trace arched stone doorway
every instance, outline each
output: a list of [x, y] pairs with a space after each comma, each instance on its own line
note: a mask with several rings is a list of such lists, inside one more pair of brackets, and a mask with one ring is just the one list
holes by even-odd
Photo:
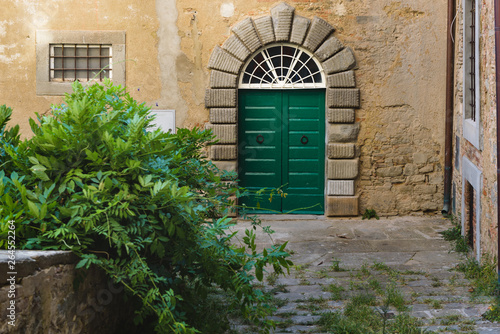
[[[206, 92], [205, 105], [210, 111], [210, 122], [206, 127], [211, 129], [219, 140], [218, 144], [211, 147], [210, 158], [222, 169], [238, 171], [238, 88], [242, 89], [243, 73], [250, 60], [267, 47], [284, 43], [308, 51], [320, 65], [320, 69], [324, 78], [324, 96], [326, 115], [324, 122], [325, 127], [326, 159], [323, 170], [325, 182], [324, 187], [324, 213], [328, 216], [345, 216], [358, 214], [358, 197], [355, 193], [354, 181], [358, 175], [359, 162], [356, 156], [355, 142], [359, 126], [355, 121], [355, 109], [360, 107], [360, 94], [355, 82], [354, 69], [356, 63], [352, 50], [345, 46], [333, 35], [334, 29], [329, 23], [317, 17], [310, 19], [296, 15], [294, 8], [284, 2], [271, 9], [271, 15], [254, 19], [246, 18], [232, 29], [232, 34], [221, 47], [217, 46], [213, 50], [208, 66], [211, 70], [209, 87]], [[311, 87], [279, 87], [285, 89], [306, 89]]]

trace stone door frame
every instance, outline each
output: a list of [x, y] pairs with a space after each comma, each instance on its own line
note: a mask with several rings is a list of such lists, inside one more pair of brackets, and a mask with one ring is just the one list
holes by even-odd
[[326, 174], [327, 184], [325, 206], [325, 216], [349, 216], [358, 215], [358, 204], [359, 198], [356, 194], [354, 181], [359, 174], [359, 161], [355, 142], [360, 125], [355, 122], [355, 109], [360, 107], [360, 92], [356, 85], [354, 70], [356, 62], [353, 52], [349, 47], [345, 47], [333, 34], [335, 29], [326, 21], [317, 17], [310, 19], [295, 14], [295, 9], [283, 1], [271, 9], [271, 15], [253, 19], [249, 17], [241, 21], [233, 27], [231, 36], [223, 43], [222, 47], [216, 46], [211, 55], [208, 65], [210, 72], [209, 88], [206, 90], [205, 107], [209, 109], [209, 122], [205, 128], [211, 129], [218, 139], [218, 144], [210, 147], [210, 158], [220, 169], [237, 171], [238, 138], [237, 123], [238, 103], [237, 99], [239, 78], [244, 65], [259, 49], [274, 43], [291, 43], [311, 51], [320, 63], [327, 79], [326, 86], [326, 113], [327, 117], [326, 132], [327, 153]]

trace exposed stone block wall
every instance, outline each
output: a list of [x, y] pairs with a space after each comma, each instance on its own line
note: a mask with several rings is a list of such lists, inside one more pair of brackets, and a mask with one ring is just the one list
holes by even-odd
[[[464, 95], [470, 92], [464, 92], [464, 62], [470, 61], [464, 56], [463, 25], [463, 2], [457, 2], [457, 13], [455, 27], [455, 81], [453, 153], [454, 158], [453, 167], [452, 198], [452, 212], [459, 220], [468, 218], [466, 207], [467, 203], [463, 190], [467, 191], [467, 185], [468, 181], [465, 176], [469, 171], [468, 166], [473, 165], [481, 174], [480, 187], [473, 192], [479, 197], [479, 206], [475, 205], [474, 210], [480, 210], [479, 228], [480, 232], [480, 253], [497, 254], [497, 227], [498, 223], [497, 214], [498, 210], [497, 175], [496, 99], [495, 54], [495, 37], [493, 32], [495, 28], [494, 17], [494, 6], [492, 0], [480, 1], [480, 21], [475, 24], [480, 27], [480, 39], [478, 40], [480, 52], [479, 86], [480, 96], [480, 115], [479, 119], [480, 137], [480, 144], [478, 149], [464, 137], [463, 122], [463, 101]], [[463, 163], [465, 158], [470, 163]], [[465, 217], [461, 215], [465, 212]]]
[[[372, 208], [380, 215], [435, 214], [440, 212], [443, 202], [444, 147], [447, 1], [336, 1], [321, 0], [309, 1], [287, 0], [288, 6], [279, 0], [235, 0], [231, 11], [225, 11], [222, 18], [219, 13], [225, 5], [200, 2], [197, 6], [186, 0], [178, 0], [182, 48], [185, 53], [196, 59], [194, 49], [198, 37], [203, 44], [203, 67], [207, 64], [215, 45], [221, 45], [224, 50], [243, 63], [251, 56], [251, 50], [230, 30], [250, 17], [263, 46], [275, 42], [287, 42], [311, 49], [327, 73], [327, 89], [340, 90], [329, 94], [331, 106], [327, 107], [327, 159], [359, 159], [359, 172], [355, 181], [355, 196], [359, 196], [359, 213]], [[489, 22], [482, 28], [481, 43], [493, 40], [492, 26]], [[481, 15], [489, 15], [492, 0], [481, 1]], [[494, 77], [482, 78], [486, 90], [494, 92]], [[487, 57], [486, 67], [482, 67], [481, 73], [493, 73], [493, 58]], [[199, 35], [195, 35], [193, 15], [194, 10], [198, 11]], [[490, 204], [493, 197], [491, 186], [487, 191]], [[345, 101], [332, 101], [334, 96], [345, 97]], [[207, 72], [207, 86], [213, 69]], [[218, 161], [229, 166], [230, 160]], [[233, 160], [229, 167], [238, 168]], [[457, 35], [457, 48], [461, 32]], [[308, 35], [312, 32], [317, 32], [316, 36]], [[340, 69], [340, 73], [328, 73]], [[268, 26], [272, 20], [273, 30]]]
[[356, 122], [355, 109], [360, 107], [360, 91], [356, 87], [355, 75], [353, 69], [356, 65], [356, 60], [351, 49], [343, 45], [333, 34], [335, 30], [328, 22], [318, 17], [309, 19], [296, 15], [293, 7], [283, 1], [271, 9], [271, 15], [253, 19], [249, 17], [236, 24], [232, 29], [232, 34], [221, 47], [216, 47], [212, 53], [208, 66], [211, 70], [209, 83], [210, 87], [206, 92], [205, 106], [210, 110], [210, 123], [205, 127], [212, 130], [219, 140], [218, 145], [211, 146], [210, 157], [213, 161], [227, 161], [223, 166], [232, 170], [237, 168], [237, 110], [238, 106], [236, 98], [238, 85], [237, 79], [243, 64], [251, 54], [260, 48], [274, 42], [288, 42], [301, 46], [310, 51], [322, 62], [322, 66], [327, 77], [326, 88], [326, 97], [327, 117], [329, 125], [326, 132], [329, 144], [326, 176], [329, 180], [327, 188], [327, 202], [325, 214], [329, 216], [358, 215], [358, 198], [355, 194], [355, 180], [359, 173], [359, 160], [355, 158], [355, 145], [360, 126]]
[[[39, 333], [81, 334], [108, 333], [121, 333], [125, 332], [122, 326], [134, 315], [123, 300], [123, 287], [114, 286], [102, 271], [92, 268], [87, 272], [74, 270], [77, 259], [71, 252], [57, 251], [16, 251], [16, 267], [15, 284], [7, 281], [11, 276], [7, 265], [8, 253], [2, 250], [0, 254], [0, 315], [0, 332], [12, 334]], [[7, 317], [12, 314], [9, 308], [13, 299], [15, 303], [15, 318]], [[15, 298], [9, 298], [9, 292], [14, 291]], [[78, 278], [80, 283], [77, 289], [74, 285]], [[15, 326], [8, 324], [13, 319]]]

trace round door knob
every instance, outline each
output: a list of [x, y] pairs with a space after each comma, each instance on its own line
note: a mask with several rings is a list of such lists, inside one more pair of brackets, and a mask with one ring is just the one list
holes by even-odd
[[304, 135], [300, 138], [302, 139], [300, 140], [303, 145], [304, 143], [304, 145], [308, 143], [308, 137]]
[[264, 141], [264, 136], [260, 134], [258, 135], [257, 135], [256, 139], [257, 143], [262, 144]]

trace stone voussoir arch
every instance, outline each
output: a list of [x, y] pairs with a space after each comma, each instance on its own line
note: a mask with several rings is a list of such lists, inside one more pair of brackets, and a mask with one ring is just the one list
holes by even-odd
[[326, 174], [327, 181], [325, 213], [328, 216], [358, 215], [358, 198], [355, 194], [354, 181], [359, 173], [359, 162], [356, 156], [355, 142], [359, 131], [359, 124], [355, 123], [355, 109], [360, 107], [360, 92], [356, 85], [354, 70], [356, 66], [356, 60], [351, 49], [343, 45], [333, 34], [335, 30], [329, 23], [318, 17], [311, 19], [294, 14], [296, 9], [283, 1], [271, 9], [271, 15], [254, 18], [247, 17], [233, 27], [231, 36], [220, 46], [215, 47], [209, 60], [210, 78], [209, 85], [205, 97], [205, 107], [209, 109], [209, 122], [205, 127], [211, 130], [218, 139], [218, 144], [210, 147], [210, 159], [222, 170], [237, 171], [238, 137], [237, 125], [238, 109], [238, 83], [243, 67], [252, 56], [262, 48], [273, 44], [284, 43], [294, 44], [311, 52], [320, 63], [326, 78], [326, 105], [328, 126], [326, 130], [327, 154], [328, 159]]

